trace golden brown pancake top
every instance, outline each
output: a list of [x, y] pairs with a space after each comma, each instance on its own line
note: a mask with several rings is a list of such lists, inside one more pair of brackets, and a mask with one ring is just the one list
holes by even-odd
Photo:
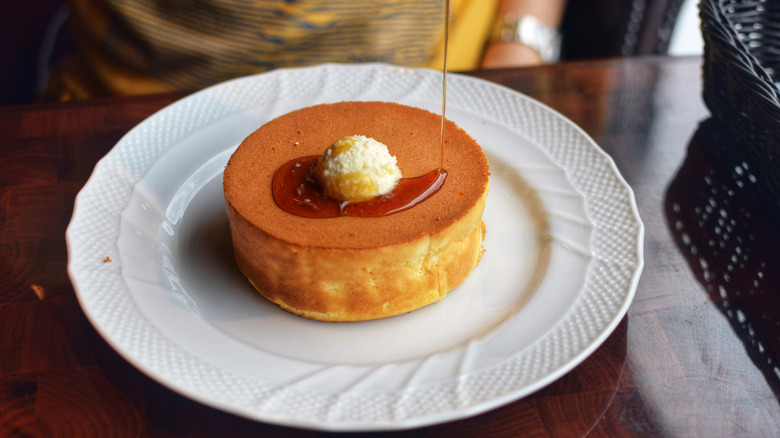
[[448, 172], [447, 180], [438, 193], [411, 209], [383, 217], [343, 217], [320, 219], [298, 217], [279, 208], [274, 201], [271, 186], [273, 175], [281, 165], [297, 157], [321, 154], [336, 140], [349, 135], [365, 135], [383, 143], [396, 158], [404, 177], [420, 176], [440, 166], [440, 139], [441, 117], [425, 110], [388, 102], [342, 102], [307, 107], [281, 116], [265, 124], [245, 139], [230, 159], [224, 171], [224, 185], [226, 197], [238, 214], [260, 229], [288, 243], [304, 246], [336, 248], [370, 248], [387, 246], [434, 234], [464, 215], [475, 205], [487, 187], [489, 174], [488, 164], [483, 152], [474, 139], [449, 120], [445, 127], [444, 167]]

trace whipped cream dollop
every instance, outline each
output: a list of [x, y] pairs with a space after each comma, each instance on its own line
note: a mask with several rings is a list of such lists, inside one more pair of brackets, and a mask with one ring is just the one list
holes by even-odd
[[360, 135], [354, 135], [341, 138], [332, 144], [320, 157], [314, 167], [314, 177], [321, 186], [325, 195], [335, 200], [350, 202], [358, 202], [367, 201], [391, 191], [395, 187], [402, 176], [401, 172], [397, 165], [396, 158], [389, 153], [387, 146], [380, 142], [368, 137]]

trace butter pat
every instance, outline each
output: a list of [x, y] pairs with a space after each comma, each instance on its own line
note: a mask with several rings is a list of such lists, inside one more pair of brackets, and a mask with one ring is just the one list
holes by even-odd
[[314, 169], [314, 176], [323, 189], [325, 195], [335, 200], [350, 202], [360, 202], [369, 200], [389, 192], [395, 187], [402, 175], [394, 156], [390, 155], [386, 145], [371, 138], [359, 135], [343, 137], [333, 143], [322, 155], [318, 160]]

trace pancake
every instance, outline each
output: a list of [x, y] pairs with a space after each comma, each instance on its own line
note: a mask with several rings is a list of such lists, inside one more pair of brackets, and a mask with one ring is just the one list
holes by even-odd
[[335, 141], [348, 135], [363, 135], [384, 143], [395, 157], [404, 177], [421, 176], [440, 166], [440, 116], [421, 109], [387, 102], [341, 102], [304, 108], [281, 116], [267, 123], [246, 138], [231, 157], [224, 171], [224, 186], [226, 205], [237, 264], [256, 289], [269, 300], [296, 314], [317, 320], [350, 321], [373, 319], [405, 313], [439, 300], [465, 280], [481, 257], [484, 228], [482, 217], [488, 190], [489, 169], [486, 157], [474, 139], [451, 121], [446, 122], [443, 166], [448, 173], [445, 183], [434, 195], [410, 209], [382, 217], [341, 217], [321, 219], [296, 216], [279, 208], [274, 200], [271, 184], [275, 171], [290, 160], [309, 155], [320, 155]]

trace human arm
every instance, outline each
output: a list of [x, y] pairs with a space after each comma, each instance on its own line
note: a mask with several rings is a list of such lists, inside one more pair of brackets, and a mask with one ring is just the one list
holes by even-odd
[[[508, 16], [514, 15], [519, 18], [530, 16], [535, 18], [540, 23], [554, 29], [558, 29], [564, 10], [566, 0], [501, 0], [497, 6], [496, 15], [496, 21], [497, 25]], [[481, 64], [482, 68], [493, 68], [534, 65], [541, 64], [545, 62], [539, 52], [518, 40], [505, 41], [491, 37], [486, 47]]]

